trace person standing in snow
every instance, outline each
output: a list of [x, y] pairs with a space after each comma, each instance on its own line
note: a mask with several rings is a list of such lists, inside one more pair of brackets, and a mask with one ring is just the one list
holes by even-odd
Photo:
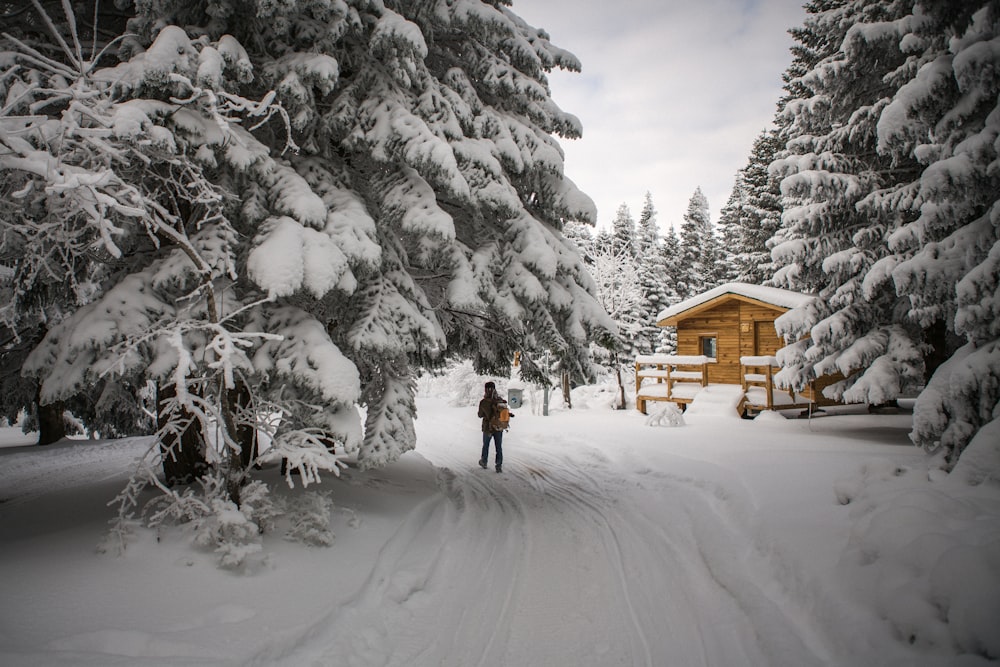
[[482, 418], [483, 445], [481, 458], [478, 464], [483, 468], [487, 467], [488, 456], [491, 438], [495, 444], [495, 469], [499, 474], [502, 470], [502, 442], [503, 430], [494, 430], [494, 424], [500, 409], [500, 404], [505, 402], [496, 392], [495, 384], [491, 381], [485, 384], [484, 395], [479, 404], [478, 411], [478, 416]]

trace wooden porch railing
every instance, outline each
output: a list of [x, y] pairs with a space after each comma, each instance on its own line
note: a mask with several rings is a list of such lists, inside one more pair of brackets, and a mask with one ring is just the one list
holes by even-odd
[[702, 355], [683, 356], [679, 355], [639, 355], [635, 360], [636, 408], [645, 415], [647, 401], [666, 401], [684, 404], [693, 401], [693, 395], [677, 394], [675, 390], [677, 383], [698, 384], [702, 387], [707, 386], [708, 382], [707, 370], [708, 358]]

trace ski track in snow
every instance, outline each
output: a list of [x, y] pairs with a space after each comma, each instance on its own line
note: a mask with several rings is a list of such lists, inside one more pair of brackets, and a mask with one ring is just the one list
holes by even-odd
[[[0, 450], [0, 507], [7, 511], [51, 491], [52, 478], [58, 479], [63, 491], [100, 482], [121, 479], [121, 470], [131, 470], [152, 442], [150, 437], [135, 437], [109, 441], [72, 440], [49, 445], [43, 448], [31, 447], [22, 452], [18, 449]], [[97, 451], [106, 458], [105, 473], [96, 478], [91, 464]]]
[[[605, 453], [576, 439], [547, 438], [544, 449], [527, 440], [506, 448], [503, 475], [477, 467], [475, 446], [456, 441], [435, 443], [419, 451], [438, 468], [439, 493], [415, 507], [372, 564], [371, 573], [350, 602], [314, 624], [305, 635], [258, 654], [256, 664], [382, 666], [405, 665], [505, 665], [755, 665], [804, 667], [830, 663], [821, 638], [812, 636], [808, 622], [788, 617], [789, 601], [769, 598], [776, 574], [760, 554], [751, 553], [722, 491], [709, 484], [651, 470], [625, 478], [615, 475]], [[466, 432], [456, 421], [453, 434]], [[663, 513], [664, 503], [676, 511]]]

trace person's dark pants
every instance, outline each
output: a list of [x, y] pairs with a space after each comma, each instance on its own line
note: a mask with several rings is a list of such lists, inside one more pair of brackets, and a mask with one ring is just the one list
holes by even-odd
[[495, 464], [499, 466], [503, 462], [502, 445], [502, 441], [503, 431], [491, 432], [483, 432], [483, 445], [481, 458], [484, 462], [488, 462], [488, 457], [491, 437], [495, 444], [495, 449], [496, 457]]

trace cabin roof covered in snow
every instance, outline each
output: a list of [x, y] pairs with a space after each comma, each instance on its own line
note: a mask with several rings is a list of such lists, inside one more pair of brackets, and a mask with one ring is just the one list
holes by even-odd
[[[657, 317], [657, 324], [663, 326], [669, 324], [674, 324], [679, 316], [691, 310], [699, 310], [726, 295], [732, 295], [743, 299], [757, 302], [787, 310], [803, 305], [816, 297], [776, 287], [733, 282], [724, 284], [702, 293], [662, 310]], [[663, 320], [673, 320], [668, 323]]]

